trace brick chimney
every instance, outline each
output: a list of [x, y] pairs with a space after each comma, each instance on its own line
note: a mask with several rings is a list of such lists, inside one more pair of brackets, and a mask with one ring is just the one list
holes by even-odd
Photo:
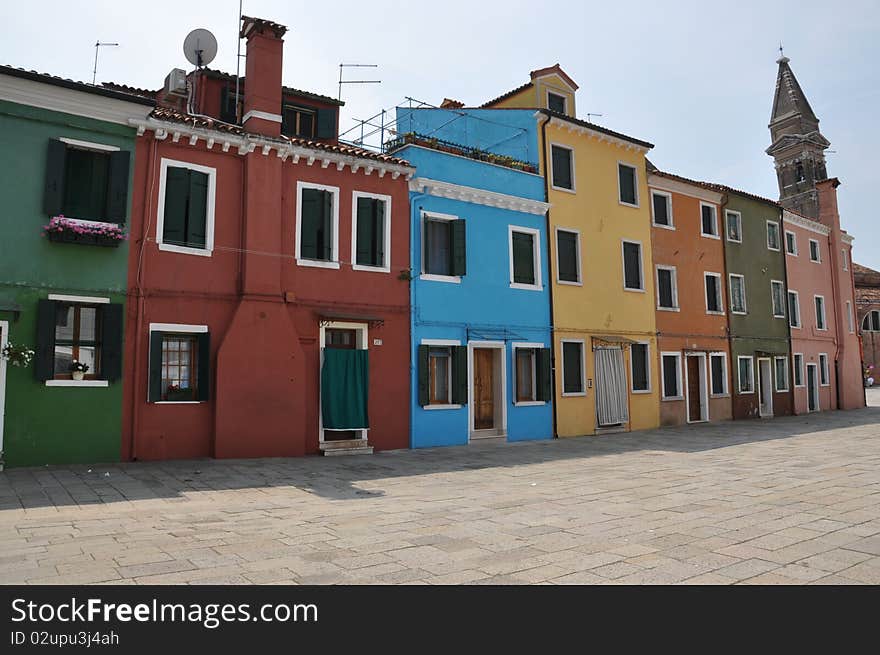
[[263, 19], [242, 16], [242, 23], [240, 37], [247, 39], [243, 119], [243, 125], [246, 130], [270, 136], [280, 136], [281, 127], [283, 38], [287, 30], [285, 26]]

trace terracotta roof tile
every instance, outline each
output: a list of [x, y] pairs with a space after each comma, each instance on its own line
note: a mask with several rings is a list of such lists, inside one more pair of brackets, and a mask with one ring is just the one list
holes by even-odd
[[853, 274], [855, 285], [858, 287], [876, 287], [880, 288], [880, 272], [874, 270], [854, 262], [853, 265]]
[[530, 72], [530, 78], [533, 80], [539, 77], [555, 73], [568, 83], [572, 89], [577, 90], [579, 87], [570, 76], [563, 71], [559, 63], [557, 63], [552, 66], [536, 70]]
[[155, 104], [154, 99], [115, 88], [110, 88], [96, 85], [26, 69], [5, 65], [0, 65], [0, 74], [3, 74], [70, 89], [130, 102], [147, 105]]
[[103, 82], [101, 87], [125, 93], [144, 97], [146, 98], [155, 99], [160, 92], [160, 90], [149, 90], [111, 82]]

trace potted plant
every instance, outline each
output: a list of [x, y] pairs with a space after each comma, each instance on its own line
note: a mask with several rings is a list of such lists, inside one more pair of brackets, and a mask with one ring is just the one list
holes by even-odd
[[70, 219], [60, 215], [52, 218], [47, 225], [43, 226], [43, 233], [50, 241], [62, 243], [74, 243], [110, 247], [118, 247], [120, 243], [128, 238], [123, 229], [118, 225], [111, 223], [87, 223]]
[[14, 366], [19, 367], [28, 367], [34, 356], [34, 350], [23, 346], [8, 342], [0, 352], [0, 358], [7, 360]]
[[84, 363], [77, 360], [72, 360], [70, 366], [70, 370], [73, 380], [78, 381], [83, 381], [85, 373], [90, 369], [89, 365]]
[[188, 387], [182, 387], [179, 385], [172, 384], [167, 387], [165, 399], [168, 401], [188, 401], [193, 400], [193, 389]]

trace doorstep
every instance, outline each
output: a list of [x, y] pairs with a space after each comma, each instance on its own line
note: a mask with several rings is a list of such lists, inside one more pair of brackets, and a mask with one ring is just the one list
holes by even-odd
[[595, 431], [596, 435], [608, 434], [623, 433], [631, 431], [630, 430], [627, 424], [622, 425], [603, 427], [597, 427]]
[[352, 439], [350, 440], [324, 441], [319, 444], [319, 448], [324, 456], [362, 455], [373, 454], [373, 447], [369, 445], [367, 439]]

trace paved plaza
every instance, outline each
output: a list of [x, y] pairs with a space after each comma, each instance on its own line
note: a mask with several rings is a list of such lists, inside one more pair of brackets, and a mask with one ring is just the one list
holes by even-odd
[[147, 463], [11, 470], [0, 474], [0, 583], [234, 583], [351, 583], [514, 584], [545, 583], [880, 584], [880, 390], [869, 391], [869, 409], [760, 421], [748, 421], [522, 444], [482, 443], [466, 447], [384, 453], [361, 457]]

